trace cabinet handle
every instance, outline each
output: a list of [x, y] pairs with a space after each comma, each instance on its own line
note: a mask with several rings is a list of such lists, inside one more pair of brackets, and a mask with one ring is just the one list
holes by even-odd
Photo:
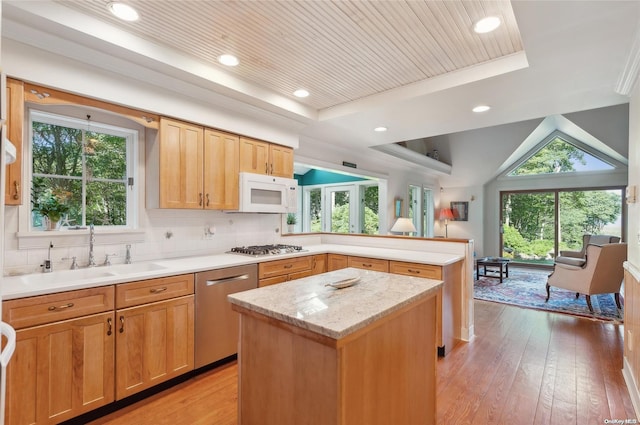
[[271, 169], [270, 174], [273, 175], [273, 163], [271, 163]]
[[285, 269], [289, 269], [293, 267], [293, 264], [287, 264], [283, 266]]
[[312, 263], [312, 269], [314, 269], [315, 271], [316, 267], [316, 259], [314, 256]]
[[13, 199], [16, 200], [20, 199], [19, 198], [20, 184], [16, 179], [14, 182], [15, 194], [13, 195]]
[[124, 331], [124, 316], [120, 316], [119, 318], [121, 326], [120, 325], [119, 333], [123, 333]]
[[210, 201], [208, 192], [206, 195], [206, 206], [209, 206]]
[[108, 329], [107, 327], [107, 334], [108, 336], [112, 335], [112, 320], [113, 319], [109, 318], [107, 320]]
[[410, 273], [413, 273], [420, 274], [420, 270], [407, 269], [409, 270], [406, 270]]
[[47, 309], [50, 311], [57, 311], [64, 310], [68, 308], [70, 308], [74, 306], [74, 303], [69, 303], [64, 305], [58, 306], [51, 306]]
[[199, 206], [202, 206], [203, 204], [203, 194], [201, 193], [199, 193]]
[[269, 164], [267, 163], [265, 163], [265, 174], [269, 174], [269, 167], [268, 169]]
[[163, 292], [167, 290], [167, 287], [163, 287], [159, 288], [154, 288], [150, 289], [150, 293], [154, 294]]
[[368, 264], [364, 263], [361, 265], [366, 268], [368, 268], [372, 267], [372, 264]]

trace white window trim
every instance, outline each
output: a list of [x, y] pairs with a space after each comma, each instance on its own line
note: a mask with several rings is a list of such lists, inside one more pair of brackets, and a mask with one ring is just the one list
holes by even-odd
[[[34, 109], [27, 109], [28, 123], [27, 142], [23, 147], [23, 172], [22, 179], [24, 183], [22, 186], [24, 203], [18, 207], [18, 230], [17, 234], [19, 249], [34, 248], [42, 248], [42, 239], [60, 239], [64, 245], [73, 246], [78, 236], [85, 233], [88, 235], [88, 230], [62, 230], [51, 232], [31, 229], [31, 198], [32, 174], [32, 123], [35, 116], [55, 124], [86, 130], [88, 126], [88, 121]], [[104, 234], [103, 243], [108, 243], [112, 239], [116, 242], [139, 242], [144, 240], [144, 230], [138, 230], [139, 204], [138, 188], [141, 180], [138, 178], [139, 170], [137, 169], [139, 136], [138, 131], [134, 129], [128, 129], [99, 122], [91, 121], [89, 130], [98, 132], [102, 131], [111, 134], [123, 137], [127, 140], [127, 177], [134, 177], [134, 186], [127, 186], [127, 226], [99, 226], [95, 229], [97, 234]], [[86, 235], [80, 245], [86, 243]]]

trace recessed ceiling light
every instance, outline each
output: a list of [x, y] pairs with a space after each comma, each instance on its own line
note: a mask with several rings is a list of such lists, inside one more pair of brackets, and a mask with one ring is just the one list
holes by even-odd
[[494, 16], [490, 16], [479, 20], [475, 23], [473, 28], [475, 32], [480, 34], [487, 33], [493, 31], [499, 27], [501, 23], [500, 17]]
[[478, 105], [471, 110], [476, 113], [485, 112], [491, 109], [491, 107], [487, 105]]
[[381, 126], [374, 128], [374, 131], [377, 132], [383, 132], [387, 131], [387, 127]]
[[240, 63], [239, 62], [238, 58], [232, 55], [228, 54], [224, 54], [218, 57], [218, 61], [222, 64], [228, 66], [236, 66]]
[[303, 89], [298, 89], [293, 93], [295, 97], [304, 98], [309, 96], [309, 92], [307, 90]]
[[128, 21], [135, 21], [139, 19], [139, 15], [137, 11], [132, 7], [124, 3], [116, 2], [110, 2], [107, 6], [110, 11], [117, 17], [123, 20]]

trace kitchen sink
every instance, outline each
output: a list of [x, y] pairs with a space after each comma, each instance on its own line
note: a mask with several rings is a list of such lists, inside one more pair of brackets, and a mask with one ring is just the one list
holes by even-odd
[[77, 281], [91, 279], [97, 279], [107, 277], [112, 277], [117, 274], [105, 268], [88, 268], [86, 269], [55, 271], [50, 273], [42, 273], [26, 275], [21, 277], [22, 282], [28, 285], [41, 285], [52, 284], [56, 285], [65, 284], [72, 284]]
[[146, 272], [157, 271], [166, 269], [167, 267], [157, 263], [134, 263], [132, 264], [123, 264], [111, 266], [107, 266], [106, 269], [110, 272], [120, 275], [137, 273]]

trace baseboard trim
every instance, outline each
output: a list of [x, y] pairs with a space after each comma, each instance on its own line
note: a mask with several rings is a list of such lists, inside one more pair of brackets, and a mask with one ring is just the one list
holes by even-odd
[[623, 367], [622, 371], [625, 382], [629, 393], [636, 417], [640, 417], [639, 413], [640, 411], [640, 393], [638, 390], [637, 382], [636, 384], [630, 365], [627, 360], [626, 355], [623, 359]]

